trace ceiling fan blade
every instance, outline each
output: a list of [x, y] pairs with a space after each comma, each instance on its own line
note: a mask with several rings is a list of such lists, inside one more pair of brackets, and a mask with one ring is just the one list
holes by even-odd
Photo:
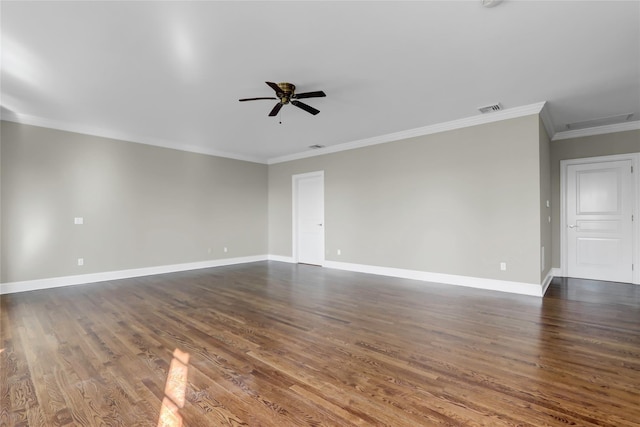
[[239, 99], [240, 102], [246, 101], [261, 100], [275, 100], [279, 98], [271, 97], [257, 97], [255, 98], [251, 98]]
[[319, 113], [320, 111], [308, 105], [298, 101], [292, 99], [291, 103], [297, 107], [302, 109], [306, 111], [311, 114], [315, 115]]
[[280, 102], [276, 104], [269, 114], [269, 116], [276, 116], [282, 107], [284, 105]]
[[278, 94], [278, 93], [282, 93], [282, 89], [275, 83], [271, 82], [264, 82], [268, 85]]
[[319, 97], [326, 97], [326, 94], [322, 91], [314, 91], [312, 92], [307, 92], [303, 93], [295, 94], [293, 98], [298, 99], [310, 98]]

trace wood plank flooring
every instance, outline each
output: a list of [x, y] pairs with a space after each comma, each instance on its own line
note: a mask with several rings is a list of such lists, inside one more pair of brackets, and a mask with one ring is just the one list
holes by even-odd
[[274, 262], [248, 264], [1, 296], [0, 426], [425, 426], [640, 426], [640, 286], [563, 279], [554, 281], [544, 299]]

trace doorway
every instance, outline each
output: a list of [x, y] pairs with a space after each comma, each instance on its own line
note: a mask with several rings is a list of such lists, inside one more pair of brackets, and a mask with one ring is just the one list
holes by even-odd
[[637, 259], [638, 227], [634, 217], [637, 211], [638, 195], [635, 174], [637, 155], [622, 155], [561, 161], [561, 189], [562, 205], [561, 219], [562, 275], [568, 277], [628, 283], [638, 283], [635, 266]]
[[293, 175], [293, 256], [294, 262], [322, 266], [324, 262], [325, 245], [324, 224], [324, 171]]

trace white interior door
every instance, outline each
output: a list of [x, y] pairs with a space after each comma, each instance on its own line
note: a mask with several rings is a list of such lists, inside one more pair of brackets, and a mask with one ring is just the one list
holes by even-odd
[[632, 218], [635, 201], [634, 194], [634, 183], [632, 173], [632, 160], [621, 160], [582, 164], [568, 164], [566, 171], [566, 210], [565, 227], [567, 247], [566, 267], [568, 277], [632, 283], [633, 278], [633, 225]]
[[294, 175], [294, 256], [299, 263], [319, 265], [324, 265], [324, 176], [322, 172]]

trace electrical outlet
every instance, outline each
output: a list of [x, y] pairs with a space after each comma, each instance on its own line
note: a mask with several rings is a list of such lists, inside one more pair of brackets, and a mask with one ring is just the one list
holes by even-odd
[[77, 265], [79, 266], [83, 266], [84, 264], [84, 259], [82, 258], [78, 258], [77, 261]]
[[506, 271], [507, 269], [507, 267], [506, 262], [501, 262], [500, 265], [500, 270], [502, 271]]
[[228, 248], [226, 247], [223, 248], [224, 253], [227, 253], [228, 252]]
[[212, 248], [208, 248], [207, 251], [208, 254], [211, 254], [212, 252]]
[[338, 256], [341, 255], [341, 249], [337, 249], [337, 254]]
[[83, 225], [83, 217], [75, 217], [74, 220], [74, 224], [77, 225]]

